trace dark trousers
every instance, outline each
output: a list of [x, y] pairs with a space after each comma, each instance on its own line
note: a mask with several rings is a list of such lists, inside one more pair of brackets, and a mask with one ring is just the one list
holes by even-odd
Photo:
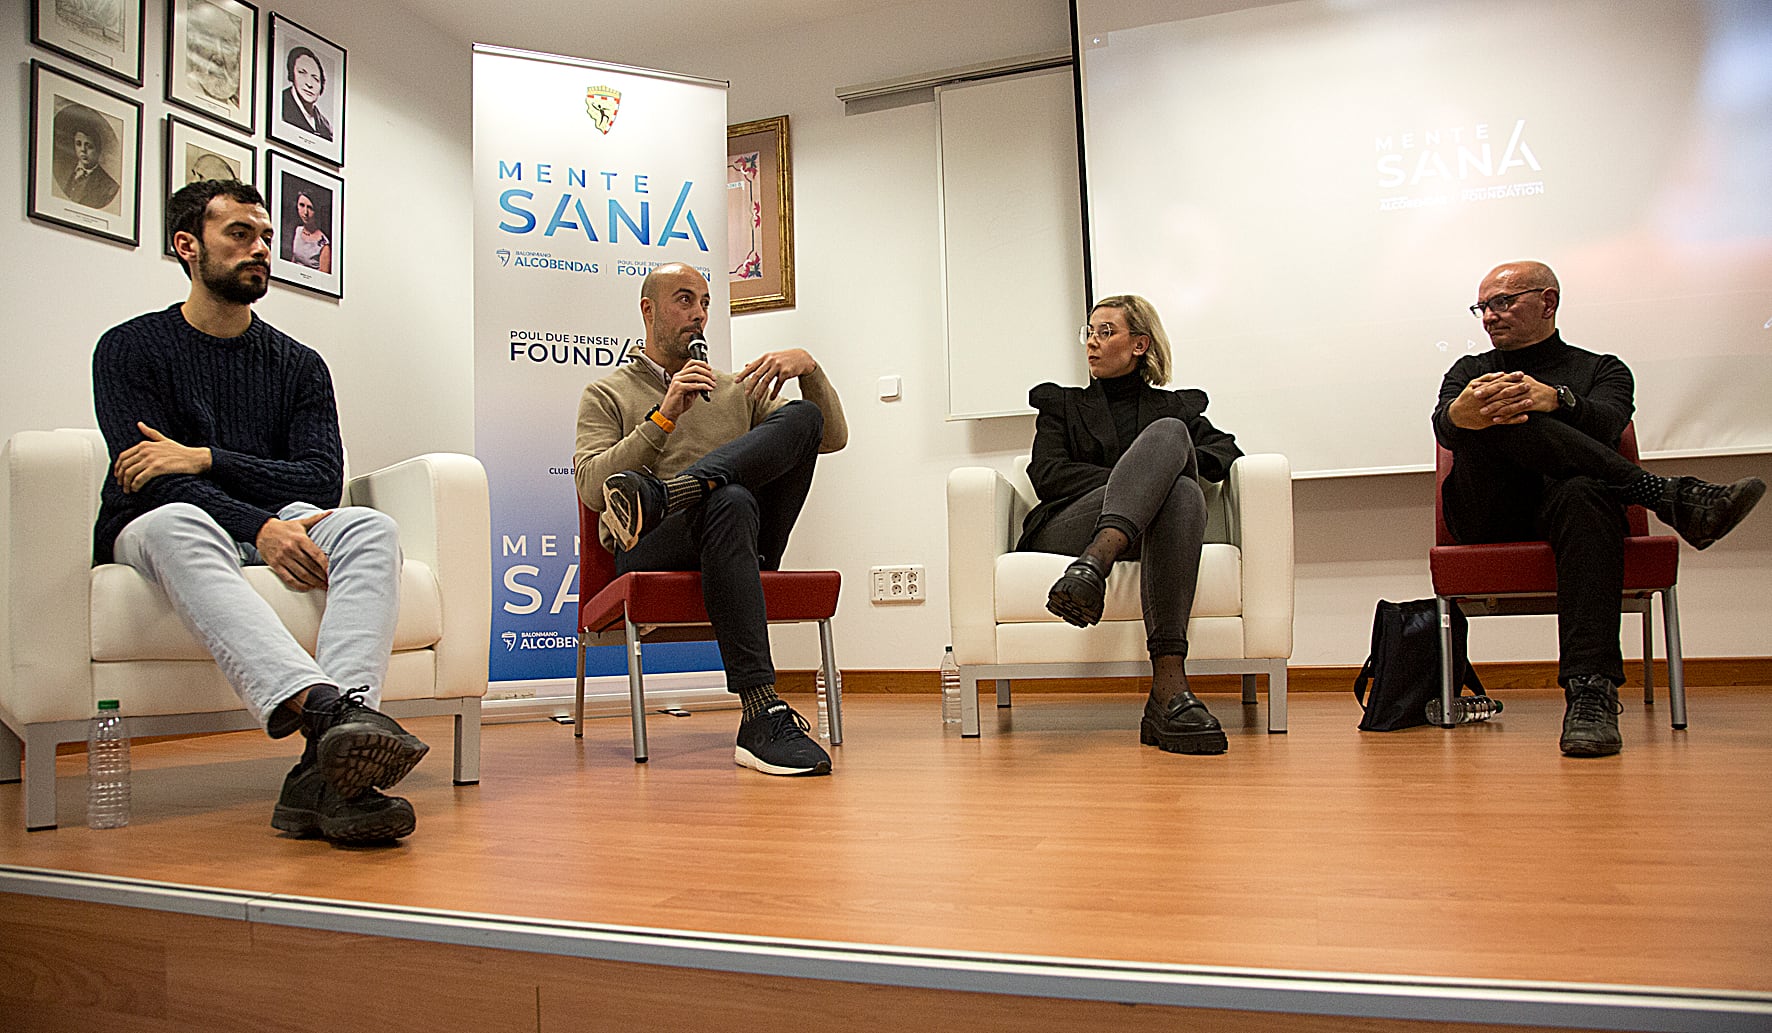
[[616, 553], [617, 574], [638, 570], [700, 570], [705, 604], [721, 654], [731, 692], [775, 683], [760, 571], [779, 569], [790, 533], [809, 491], [823, 428], [823, 415], [814, 403], [795, 399], [778, 409], [749, 432], [712, 451], [686, 469], [685, 473], [719, 483], [700, 504], [672, 514], [628, 550]]
[[1103, 526], [1125, 532], [1131, 543], [1125, 555], [1140, 557], [1142, 612], [1147, 633], [1147, 650], [1151, 656], [1187, 656], [1186, 630], [1194, 599], [1207, 516], [1204, 494], [1196, 479], [1197, 462], [1186, 423], [1172, 417], [1149, 423], [1114, 466], [1107, 483], [1066, 505], [1028, 541], [1020, 546], [1023, 550], [1080, 554]]
[[1620, 603], [1623, 585], [1623, 539], [1628, 529], [1617, 491], [1642, 471], [1615, 450], [1549, 415], [1533, 414], [1525, 424], [1456, 432], [1451, 445], [1455, 461], [1441, 493], [1446, 524], [1456, 540], [1466, 544], [1541, 540], [1549, 542], [1555, 558], [1558, 588], [1557, 610], [1560, 650], [1559, 682], [1581, 675], [1604, 675], [1618, 685], [1625, 681], [1619, 638]]

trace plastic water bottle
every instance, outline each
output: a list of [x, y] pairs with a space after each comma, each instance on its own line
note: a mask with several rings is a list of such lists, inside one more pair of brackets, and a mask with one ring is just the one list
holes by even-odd
[[[1503, 706], [1501, 701], [1485, 695], [1459, 696], [1453, 698], [1453, 723], [1458, 724], [1482, 721], [1502, 712]], [[1437, 695], [1428, 701], [1425, 708], [1428, 721], [1433, 724], [1441, 724], [1441, 699]]]
[[[823, 665], [816, 668], [815, 685], [817, 704], [817, 735], [819, 739], [828, 741], [830, 737], [827, 685]], [[836, 687], [840, 693], [842, 683], [840, 669], [836, 674]]]
[[942, 720], [944, 725], [958, 725], [961, 721], [961, 681], [958, 665], [953, 653], [953, 649], [950, 644], [945, 651], [940, 670], [942, 697]]
[[110, 829], [128, 825], [130, 817], [130, 741], [127, 727], [116, 700], [103, 700], [98, 703], [98, 713], [91, 722], [87, 753], [89, 777], [87, 819], [90, 829]]

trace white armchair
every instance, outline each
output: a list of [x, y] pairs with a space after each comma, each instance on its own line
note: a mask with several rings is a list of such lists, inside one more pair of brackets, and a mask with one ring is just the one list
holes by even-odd
[[[1102, 622], [1085, 630], [1073, 627], [1045, 609], [1048, 591], [1074, 557], [1012, 551], [1026, 513], [1038, 502], [1026, 472], [1029, 456], [1019, 456], [1008, 474], [983, 466], [952, 470], [947, 485], [951, 639], [962, 680], [962, 735], [979, 735], [978, 680], [995, 680], [999, 707], [1009, 707], [1012, 679], [1149, 676], [1137, 562], [1118, 562], [1109, 578]], [[1290, 466], [1284, 455], [1268, 454], [1239, 457], [1224, 484], [1203, 483], [1209, 516], [1196, 597], [1188, 629], [1190, 674], [1242, 674], [1243, 702], [1256, 703], [1258, 675], [1268, 676], [1268, 732], [1286, 732], [1286, 671], [1291, 652], [1294, 603], [1293, 505]]]
[[[23, 753], [27, 829], [54, 828], [56, 744], [83, 740], [99, 699], [118, 699], [135, 737], [257, 728], [202, 645], [184, 628], [160, 589], [125, 564], [91, 565], [92, 529], [109, 456], [99, 431], [22, 431], [6, 442], [0, 461], [0, 592], [0, 781], [18, 781]], [[381, 709], [396, 717], [454, 715], [456, 784], [479, 781], [480, 700], [487, 688], [491, 585], [488, 494], [484, 470], [473, 456], [430, 453], [360, 477], [347, 477], [343, 504], [372, 506], [397, 520], [404, 557], [400, 611]], [[245, 575], [309, 652], [314, 650], [325, 593], [289, 591], [266, 567], [248, 568]]]

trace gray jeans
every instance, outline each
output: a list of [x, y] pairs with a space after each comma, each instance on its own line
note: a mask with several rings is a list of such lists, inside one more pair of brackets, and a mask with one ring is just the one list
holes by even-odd
[[1189, 432], [1181, 419], [1163, 418], [1148, 424], [1112, 469], [1107, 483], [1061, 508], [1021, 549], [1080, 555], [1101, 528], [1111, 527], [1125, 532], [1132, 542], [1126, 555], [1138, 555], [1141, 568], [1141, 595], [1148, 650], [1151, 657], [1187, 654], [1186, 628], [1193, 603], [1207, 517], [1204, 495], [1196, 479], [1197, 464]]
[[[241, 566], [263, 563], [253, 545], [235, 542], [204, 510], [187, 503], [170, 503], [134, 519], [119, 534], [114, 549], [116, 561], [131, 566], [161, 587], [184, 624], [212, 655], [242, 702], [263, 727], [281, 703], [310, 686], [368, 687], [367, 704], [377, 706], [387, 670], [399, 605], [399, 580], [402, 561], [395, 522], [379, 511], [361, 507], [338, 508], [311, 528], [310, 537], [328, 557], [328, 586], [315, 657], [308, 656], [270, 606], [242, 577]], [[294, 519], [322, 511], [308, 503], [293, 503], [279, 511], [279, 519]]]

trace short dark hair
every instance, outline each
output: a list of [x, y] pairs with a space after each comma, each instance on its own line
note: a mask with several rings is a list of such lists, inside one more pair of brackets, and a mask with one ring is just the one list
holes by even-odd
[[[235, 180], [201, 180], [181, 188], [168, 199], [165, 212], [168, 239], [180, 232], [189, 233], [201, 242], [209, 204], [218, 196], [225, 196], [242, 204], [264, 207], [266, 202], [254, 186]], [[183, 257], [178, 257], [188, 277], [191, 269]]]
[[286, 58], [286, 74], [293, 87], [294, 65], [299, 58], [304, 56], [310, 58], [315, 64], [320, 76], [322, 91], [326, 83], [326, 75], [323, 63], [313, 51], [305, 46], [296, 46], [290, 50]]

